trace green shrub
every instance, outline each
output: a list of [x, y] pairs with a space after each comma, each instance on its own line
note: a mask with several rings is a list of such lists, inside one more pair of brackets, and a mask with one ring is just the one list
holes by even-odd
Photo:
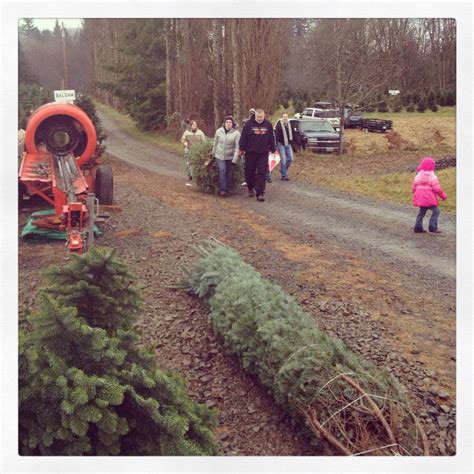
[[[214, 243], [210, 243], [197, 249], [202, 257], [190, 271], [185, 285], [192, 293], [207, 299], [211, 310], [210, 319], [215, 332], [229, 352], [238, 356], [244, 368], [256, 376], [263, 385], [269, 389], [278, 403], [291, 414], [311, 427], [315, 425], [314, 418], [327, 422], [325, 428], [354, 454], [359, 450], [374, 448], [380, 454], [386, 454], [383, 449], [377, 449], [387, 443], [387, 438], [379, 418], [375, 418], [367, 412], [359, 411], [358, 404], [361, 393], [357, 386], [366, 394], [370, 394], [374, 402], [386, 417], [400, 443], [418, 453], [417, 430], [409, 411], [405, 392], [396, 379], [389, 374], [378, 369], [347, 349], [341, 340], [332, 337], [319, 330], [313, 319], [302, 310], [295, 301], [278, 286], [266, 280], [249, 265], [244, 262], [234, 250]], [[348, 379], [357, 382], [354, 386]]]
[[52, 91], [39, 86], [36, 84], [19, 84], [18, 91], [18, 129], [26, 129], [27, 122], [31, 114], [39, 107], [44, 104], [54, 101], [54, 96]]
[[430, 110], [433, 112], [437, 112], [438, 110], [438, 108], [436, 104], [434, 104], [430, 106]]
[[423, 99], [420, 99], [419, 103], [418, 101], [417, 110], [416, 108], [417, 112], [425, 113], [423, 112], [425, 112], [427, 108], [425, 103]]
[[62, 268], [53, 267], [47, 272], [48, 284], [38, 293], [39, 310], [28, 318], [31, 330], [20, 329], [19, 360], [19, 449], [21, 455], [205, 455], [216, 454], [217, 447], [212, 429], [216, 422], [215, 414], [205, 406], [194, 403], [186, 393], [184, 380], [176, 374], [158, 369], [153, 351], [140, 346], [139, 334], [134, 327], [141, 304], [141, 297], [125, 264], [118, 259], [112, 249], [92, 249], [84, 256], [72, 255], [72, 261]]
[[387, 103], [384, 101], [380, 101], [378, 105], [377, 110], [382, 113], [387, 112], [389, 111]]
[[415, 108], [414, 105], [411, 104], [406, 107], [406, 112], [415, 112]]
[[[208, 193], [217, 195], [219, 192], [219, 172], [217, 163], [215, 159], [211, 160], [212, 140], [208, 139], [201, 143], [192, 147], [188, 155], [193, 177], [199, 190]], [[229, 191], [236, 190], [244, 180], [244, 176], [242, 160], [241, 160], [234, 166], [232, 186]]]
[[446, 95], [445, 102], [446, 106], [453, 106], [456, 104], [455, 95], [453, 91], [448, 91]]

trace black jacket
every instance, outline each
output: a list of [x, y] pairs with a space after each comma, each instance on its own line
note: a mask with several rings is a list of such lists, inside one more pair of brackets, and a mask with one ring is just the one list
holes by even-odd
[[245, 152], [262, 154], [276, 151], [276, 147], [272, 124], [266, 119], [260, 124], [256, 121], [254, 116], [246, 122], [241, 135], [239, 143], [239, 148]]
[[[283, 124], [281, 120], [279, 120], [276, 125], [275, 128], [275, 138], [277, 143], [284, 144], [284, 138], [282, 128]], [[287, 135], [289, 143], [289, 144], [293, 143], [295, 140], [295, 132], [294, 128], [292, 128], [292, 132], [293, 138], [294, 139], [290, 140], [289, 133], [289, 127], [291, 127], [290, 121], [289, 123], [288, 121], [287, 128]]]

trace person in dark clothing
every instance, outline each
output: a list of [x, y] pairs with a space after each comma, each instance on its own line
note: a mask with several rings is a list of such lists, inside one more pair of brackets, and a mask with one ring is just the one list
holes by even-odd
[[275, 127], [275, 137], [281, 160], [280, 163], [280, 167], [281, 179], [284, 181], [289, 181], [288, 170], [293, 160], [293, 154], [292, 145], [294, 141], [293, 129], [289, 121], [288, 114], [283, 112], [281, 119], [279, 119]]
[[257, 109], [254, 117], [250, 118], [246, 123], [243, 129], [239, 143], [240, 152], [245, 154], [245, 175], [249, 197], [253, 197], [255, 188], [257, 200], [261, 202], [265, 201], [264, 194], [265, 194], [266, 174], [268, 167], [268, 156], [269, 152], [276, 152], [276, 147], [272, 124], [265, 118], [265, 112], [261, 109]]

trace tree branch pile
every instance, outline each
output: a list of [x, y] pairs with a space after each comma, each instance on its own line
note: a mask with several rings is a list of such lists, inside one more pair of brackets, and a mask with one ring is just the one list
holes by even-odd
[[244, 262], [234, 250], [214, 242], [207, 242], [196, 249], [202, 257], [189, 272], [184, 284], [189, 291], [207, 300], [211, 311], [210, 320], [215, 332], [229, 352], [238, 356], [247, 371], [256, 375], [261, 383], [270, 390], [276, 401], [319, 440], [318, 453], [350, 455], [429, 455], [427, 438], [411, 409], [404, 389], [393, 376], [380, 370], [346, 348], [342, 341], [319, 330], [313, 319], [300, 308], [295, 301], [278, 286], [266, 280], [252, 267]]

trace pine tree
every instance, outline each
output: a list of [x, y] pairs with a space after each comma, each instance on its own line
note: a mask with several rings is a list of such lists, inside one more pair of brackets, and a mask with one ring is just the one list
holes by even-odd
[[[417, 452], [422, 443], [409, 410], [405, 391], [395, 378], [348, 350], [342, 341], [321, 331], [310, 316], [287, 294], [278, 286], [266, 280], [230, 248], [211, 242], [197, 248], [202, 257], [189, 272], [183, 286], [193, 293], [207, 300], [210, 308], [210, 320], [217, 336], [221, 339], [226, 349], [240, 358], [243, 367], [268, 388], [278, 403], [299, 421], [310, 422], [314, 418], [326, 420], [324, 430], [312, 430], [318, 434], [330, 432], [339, 442], [339, 447], [346, 444], [345, 454], [372, 449], [380, 454], [392, 454], [383, 448], [396, 435], [402, 444]], [[365, 404], [366, 396], [374, 398], [371, 410]], [[364, 398], [363, 407], [357, 405]]]
[[423, 99], [420, 99], [419, 101], [416, 109], [418, 113], [419, 112], [424, 113], [426, 110], [426, 105]]
[[84, 111], [88, 116], [91, 120], [96, 130], [97, 138], [98, 145], [96, 151], [96, 156], [100, 156], [105, 150], [106, 146], [101, 143], [106, 139], [107, 135], [104, 129], [96, 108], [91, 98], [85, 94], [79, 93], [74, 103]]
[[20, 35], [21, 35], [26, 38], [38, 38], [41, 34], [39, 30], [34, 24], [34, 20], [31, 18], [23, 18], [20, 23], [19, 28]]
[[73, 260], [63, 268], [52, 267], [47, 274], [49, 284], [40, 291], [38, 299], [39, 311], [29, 317], [30, 331], [20, 330], [19, 390], [20, 454], [29, 455], [215, 455], [217, 448], [212, 429], [216, 422], [215, 413], [205, 406], [194, 403], [186, 394], [184, 381], [180, 376], [157, 368], [152, 351], [140, 346], [140, 337], [134, 326], [141, 304], [141, 297], [138, 288], [132, 284], [132, 275], [111, 249], [94, 248], [82, 256], [72, 255]]

